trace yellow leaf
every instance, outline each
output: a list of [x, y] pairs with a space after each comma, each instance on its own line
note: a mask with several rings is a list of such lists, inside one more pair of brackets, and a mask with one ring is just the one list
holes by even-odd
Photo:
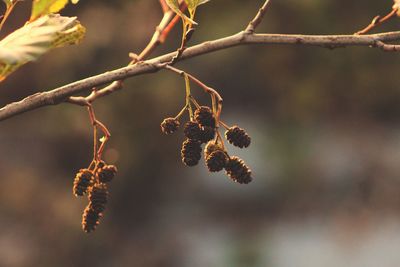
[[21, 66], [31, 61], [34, 61], [53, 48], [78, 43], [84, 37], [85, 29], [75, 17], [64, 17], [52, 14], [41, 17], [33, 22], [27, 24], [10, 34], [0, 41], [0, 81], [5, 79], [10, 74]]
[[[59, 12], [61, 10], [68, 4], [69, 0], [33, 0], [32, 11], [30, 21], [32, 21], [40, 17], [48, 14], [55, 13]], [[72, 0], [70, 1], [74, 4], [78, 3], [79, 0]]]
[[32, 21], [38, 18], [38, 17], [52, 13], [55, 13], [59, 11], [65, 7], [69, 0], [33, 0], [32, 11], [30, 21]]
[[193, 14], [198, 6], [205, 3], [209, 2], [211, 0], [185, 0], [186, 3], [188, 7], [189, 12], [192, 14]]

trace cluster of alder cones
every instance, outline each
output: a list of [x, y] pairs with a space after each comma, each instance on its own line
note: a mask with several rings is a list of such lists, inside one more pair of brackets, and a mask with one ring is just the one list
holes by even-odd
[[[249, 184], [252, 180], [251, 171], [241, 158], [234, 156], [229, 156], [224, 146], [223, 140], [218, 133], [218, 129], [215, 116], [211, 108], [207, 106], [200, 106], [195, 110], [193, 118], [184, 124], [184, 133], [187, 139], [183, 142], [181, 152], [182, 162], [189, 167], [197, 165], [201, 158], [202, 144], [206, 144], [204, 151], [204, 157], [207, 168], [211, 172], [218, 172], [225, 169], [227, 175], [235, 182], [242, 184]], [[251, 144], [251, 139], [245, 131], [237, 126], [226, 127], [225, 137], [230, 144], [241, 148], [246, 148]], [[161, 128], [162, 132], [168, 135], [174, 133], [179, 129], [180, 125], [179, 119], [170, 117], [165, 119], [161, 124]]]
[[80, 169], [76, 175], [73, 184], [73, 194], [78, 197], [87, 195], [89, 203], [83, 211], [82, 222], [82, 229], [87, 233], [94, 231], [99, 223], [100, 219], [103, 215], [108, 199], [109, 194], [107, 185], [115, 176], [117, 169], [114, 165], [108, 165], [103, 161], [98, 161], [95, 165], [94, 169], [87, 168], [85, 169]]

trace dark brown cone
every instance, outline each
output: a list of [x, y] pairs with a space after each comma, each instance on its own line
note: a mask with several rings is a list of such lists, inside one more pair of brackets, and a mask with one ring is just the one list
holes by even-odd
[[164, 119], [160, 126], [161, 126], [161, 131], [165, 134], [171, 134], [175, 132], [179, 128], [180, 124], [180, 123], [177, 119], [173, 118], [167, 118], [165, 119]]
[[87, 193], [89, 187], [92, 185], [93, 181], [93, 174], [90, 170], [86, 169], [81, 169], [77, 174], [74, 180], [73, 187], [73, 194], [76, 196], [82, 196]]
[[190, 139], [188, 139], [183, 142], [182, 147], [181, 153], [182, 161], [185, 165], [189, 166], [193, 166], [197, 165], [201, 157], [201, 143], [198, 141]]
[[117, 170], [116, 166], [112, 165], [105, 165], [101, 168], [99, 170], [98, 168], [96, 173], [98, 178], [101, 183], [107, 183], [114, 179], [116, 172], [117, 174]]
[[213, 152], [217, 150], [222, 150], [222, 148], [220, 144], [216, 143], [214, 142], [216, 141], [209, 141], [206, 145], [204, 151], [204, 158], [207, 159], [211, 154]]
[[102, 217], [102, 213], [99, 213], [94, 210], [91, 206], [90, 203], [85, 209], [83, 213], [82, 220], [82, 229], [87, 233], [94, 231], [99, 223], [100, 218]]
[[201, 141], [202, 143], [206, 143], [211, 140], [214, 139], [216, 131], [214, 130], [216, 129], [208, 126], [203, 126], [201, 130]]
[[229, 143], [230, 143], [233, 145], [241, 148], [250, 146], [251, 140], [251, 139], [244, 129], [242, 129], [237, 126], [234, 126], [230, 128], [225, 132], [225, 136]]
[[197, 122], [191, 121], [189, 121], [185, 123], [184, 128], [184, 132], [185, 136], [189, 139], [200, 141], [202, 140], [203, 134], [201, 127]]
[[209, 107], [205, 106], [202, 106], [195, 110], [194, 117], [197, 122], [202, 126], [208, 126], [212, 128], [215, 128], [216, 124], [215, 118], [213, 113], [212, 111]]
[[213, 152], [207, 157], [206, 162], [207, 167], [210, 172], [218, 172], [222, 170], [226, 165], [227, 164], [229, 159], [227, 154], [223, 151], [221, 150], [217, 150]]
[[92, 208], [95, 212], [100, 213], [104, 211], [106, 207], [107, 202], [109, 193], [106, 184], [102, 184], [96, 183], [91, 189], [88, 196], [89, 202]]
[[235, 156], [234, 156], [229, 159], [229, 160], [225, 168], [227, 174], [232, 180], [241, 184], [247, 184], [251, 182], [252, 180], [251, 174], [251, 170], [249, 168], [244, 162], [243, 160]]

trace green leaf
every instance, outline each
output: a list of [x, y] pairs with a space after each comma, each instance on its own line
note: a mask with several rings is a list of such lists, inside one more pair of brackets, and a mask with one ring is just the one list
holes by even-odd
[[[63, 9], [69, 1], [70, 0], [33, 0], [32, 11], [30, 21], [32, 21], [42, 16], [53, 13], [56, 13]], [[79, 0], [72, 0], [70, 1], [74, 4], [78, 3]]]
[[77, 21], [76, 17], [63, 17], [59, 15], [46, 15], [18, 29], [0, 41], [0, 81], [4, 80], [6, 77], [18, 68], [28, 62], [37, 60], [42, 55], [49, 51], [53, 48], [60, 47], [71, 44], [76, 44], [81, 41], [85, 34], [85, 28]]
[[197, 23], [190, 18], [185, 15], [180, 9], [180, 6], [178, 0], [166, 0], [167, 5], [177, 14], [187, 23], [195, 25], [197, 25]]

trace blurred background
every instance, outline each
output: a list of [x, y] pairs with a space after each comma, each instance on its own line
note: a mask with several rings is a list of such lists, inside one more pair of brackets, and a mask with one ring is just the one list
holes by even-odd
[[[197, 76], [221, 93], [225, 101], [222, 118], [225, 122], [245, 128], [252, 137], [252, 145], [244, 151], [228, 145], [230, 154], [241, 156], [253, 170], [254, 181], [247, 186], [233, 183], [223, 174], [208, 174], [203, 161], [195, 168], [184, 167], [180, 159], [180, 147], [184, 138], [181, 132], [171, 136], [162, 136], [159, 125], [163, 118], [175, 115], [184, 104], [184, 83], [180, 77], [164, 71], [127, 80], [124, 90], [95, 102], [96, 115], [111, 129], [112, 137], [105, 154], [106, 160], [117, 165], [120, 171], [110, 187], [110, 199], [102, 223], [94, 233], [86, 234], [81, 230], [81, 214], [87, 200], [72, 196], [72, 184], [76, 171], [91, 163], [92, 133], [86, 109], [66, 104], [36, 110], [0, 123], [0, 266], [62, 266], [261, 267], [400, 266], [400, 96], [398, 71], [400, 55], [364, 47], [331, 50], [313, 47], [289, 46], [249, 46], [230, 49], [191, 59], [176, 65]], [[78, 5], [64, 9], [63, 15], [76, 15], [87, 28], [87, 36], [81, 45], [55, 50], [34, 63], [24, 66], [0, 85], [0, 106], [37, 92], [48, 90], [70, 82], [126, 65], [129, 51], [139, 53], [146, 45], [162, 15], [157, 0], [83, 0]], [[274, 0], [259, 31], [272, 33], [351, 34], [367, 25], [374, 16], [390, 11], [393, 1]], [[229, 35], [243, 29], [264, 1], [214, 0], [199, 9], [197, 19], [200, 25], [192, 40], [192, 44]], [[2, 36], [23, 24], [29, 14], [30, 0], [18, 5]], [[172, 51], [179, 45], [181, 31], [179, 25], [153, 56]], [[195, 97], [202, 103], [208, 104], [209, 98], [194, 86]], [[398, 30], [399, 20], [395, 19], [378, 31]]]

